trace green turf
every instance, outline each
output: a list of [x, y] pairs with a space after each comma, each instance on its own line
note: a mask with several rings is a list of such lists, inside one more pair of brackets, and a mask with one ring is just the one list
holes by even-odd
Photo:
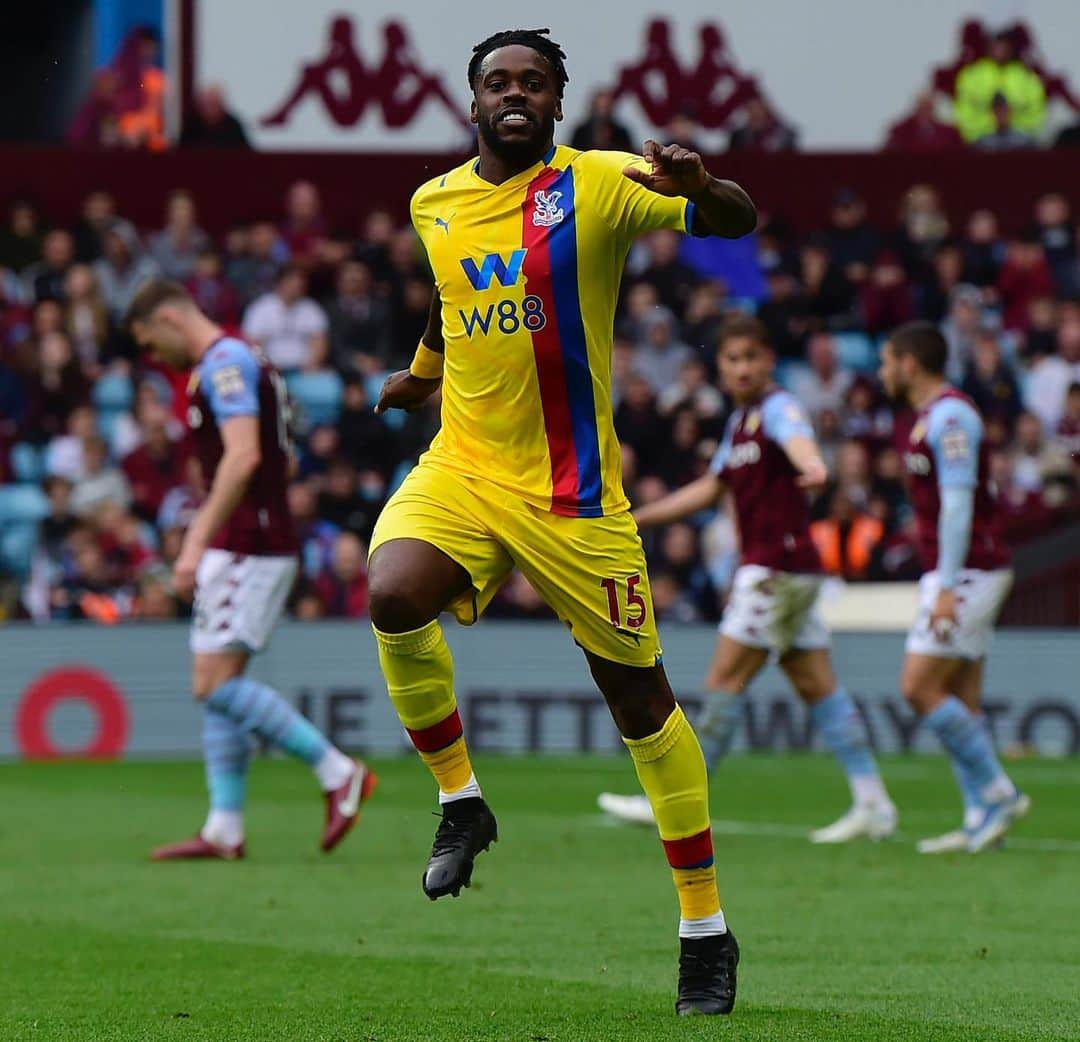
[[329, 859], [315, 851], [321, 810], [311, 779], [292, 762], [260, 761], [252, 770], [247, 862], [151, 865], [144, 857], [151, 844], [191, 834], [203, 815], [202, 773], [196, 764], [0, 766], [0, 1040], [239, 1040], [572, 1042], [726, 1037], [741, 1040], [992, 1040], [1080, 1038], [1080, 821], [1076, 810], [1080, 763], [1020, 764], [1014, 774], [1035, 798], [1035, 808], [1009, 849], [978, 857], [919, 858], [909, 837], [948, 828], [956, 816], [951, 779], [942, 761], [900, 760], [885, 766], [903, 814], [904, 841], [837, 849], [814, 848], [782, 828], [823, 823], [844, 805], [844, 788], [829, 760], [802, 758], [734, 758], [713, 782], [714, 817], [759, 825], [766, 834], [717, 834], [717, 859], [725, 905], [743, 948], [738, 1007], [732, 1018], [674, 1018], [675, 903], [659, 847], [648, 831], [609, 826], [593, 811], [596, 791], [630, 784], [629, 762], [616, 759], [483, 759], [477, 770], [500, 819], [502, 841], [478, 863], [476, 885], [458, 901], [427, 902], [418, 883], [434, 824], [430, 786], [419, 763], [401, 760], [379, 764], [384, 782], [357, 832]]

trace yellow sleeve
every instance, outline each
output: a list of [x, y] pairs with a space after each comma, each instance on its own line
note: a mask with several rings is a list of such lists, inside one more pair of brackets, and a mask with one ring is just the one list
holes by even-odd
[[425, 238], [425, 232], [430, 222], [425, 211], [425, 199], [429, 195], [428, 184], [424, 183], [414, 192], [410, 201], [410, 220], [417, 235], [426, 251], [427, 245]]
[[616, 233], [632, 239], [651, 231], [663, 229], [690, 232], [694, 205], [686, 198], [662, 196], [632, 181], [623, 174], [624, 167], [632, 165], [646, 171], [650, 168], [643, 158], [629, 153], [597, 150], [580, 153], [574, 168], [580, 167], [588, 182], [589, 199], [607, 225]]

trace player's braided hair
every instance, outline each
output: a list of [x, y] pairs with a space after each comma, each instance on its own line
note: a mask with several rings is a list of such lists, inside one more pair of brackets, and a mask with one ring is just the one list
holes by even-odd
[[507, 30], [493, 34], [475, 46], [467, 70], [469, 87], [473, 89], [483, 61], [492, 50], [511, 45], [521, 45], [531, 48], [542, 56], [552, 68], [555, 77], [557, 96], [562, 98], [565, 85], [569, 79], [565, 66], [566, 55], [561, 46], [549, 38], [550, 28], [528, 30], [524, 29]]

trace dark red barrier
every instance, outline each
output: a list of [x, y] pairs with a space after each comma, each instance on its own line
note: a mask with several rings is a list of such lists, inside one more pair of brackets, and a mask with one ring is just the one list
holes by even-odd
[[[0, 151], [6, 198], [25, 191], [37, 198], [51, 219], [69, 223], [77, 214], [80, 201], [91, 188], [105, 187], [116, 194], [119, 211], [147, 228], [162, 224], [165, 197], [171, 189], [185, 187], [196, 193], [204, 226], [217, 234], [236, 222], [261, 216], [280, 217], [287, 185], [299, 178], [308, 178], [320, 186], [331, 222], [355, 234], [365, 214], [382, 204], [404, 217], [410, 195], [422, 182], [462, 161], [464, 157], [441, 154], [297, 154], [187, 150], [161, 155], [119, 152], [79, 152], [58, 148], [7, 148]], [[853, 187], [868, 199], [872, 221], [885, 228], [894, 226], [900, 200], [911, 185], [925, 181], [938, 187], [954, 222], [960, 222], [975, 208], [990, 207], [998, 213], [1008, 230], [1015, 231], [1031, 220], [1033, 202], [1043, 191], [1058, 190], [1070, 197], [1075, 211], [1080, 209], [1080, 150], [1018, 152], [992, 155], [970, 152], [947, 153], [936, 156], [888, 154], [720, 155], [709, 159], [710, 170], [745, 183], [762, 209], [784, 215], [804, 232], [822, 225], [833, 193], [840, 187]]]

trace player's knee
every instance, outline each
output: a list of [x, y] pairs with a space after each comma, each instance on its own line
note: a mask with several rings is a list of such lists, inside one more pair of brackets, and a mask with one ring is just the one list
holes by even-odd
[[706, 676], [704, 686], [707, 692], [716, 692], [720, 691], [741, 696], [745, 691], [749, 683], [749, 678], [738, 671], [721, 667], [717, 667], [709, 670]]
[[372, 624], [376, 629], [386, 633], [400, 633], [420, 628], [430, 622], [433, 616], [425, 606], [419, 591], [411, 588], [410, 584], [397, 581], [386, 581], [379, 578], [369, 584], [369, 611]]
[[902, 696], [909, 705], [921, 715], [926, 713], [944, 696], [944, 692], [931, 682], [924, 678], [912, 673], [903, 673], [900, 679], [900, 691]]

